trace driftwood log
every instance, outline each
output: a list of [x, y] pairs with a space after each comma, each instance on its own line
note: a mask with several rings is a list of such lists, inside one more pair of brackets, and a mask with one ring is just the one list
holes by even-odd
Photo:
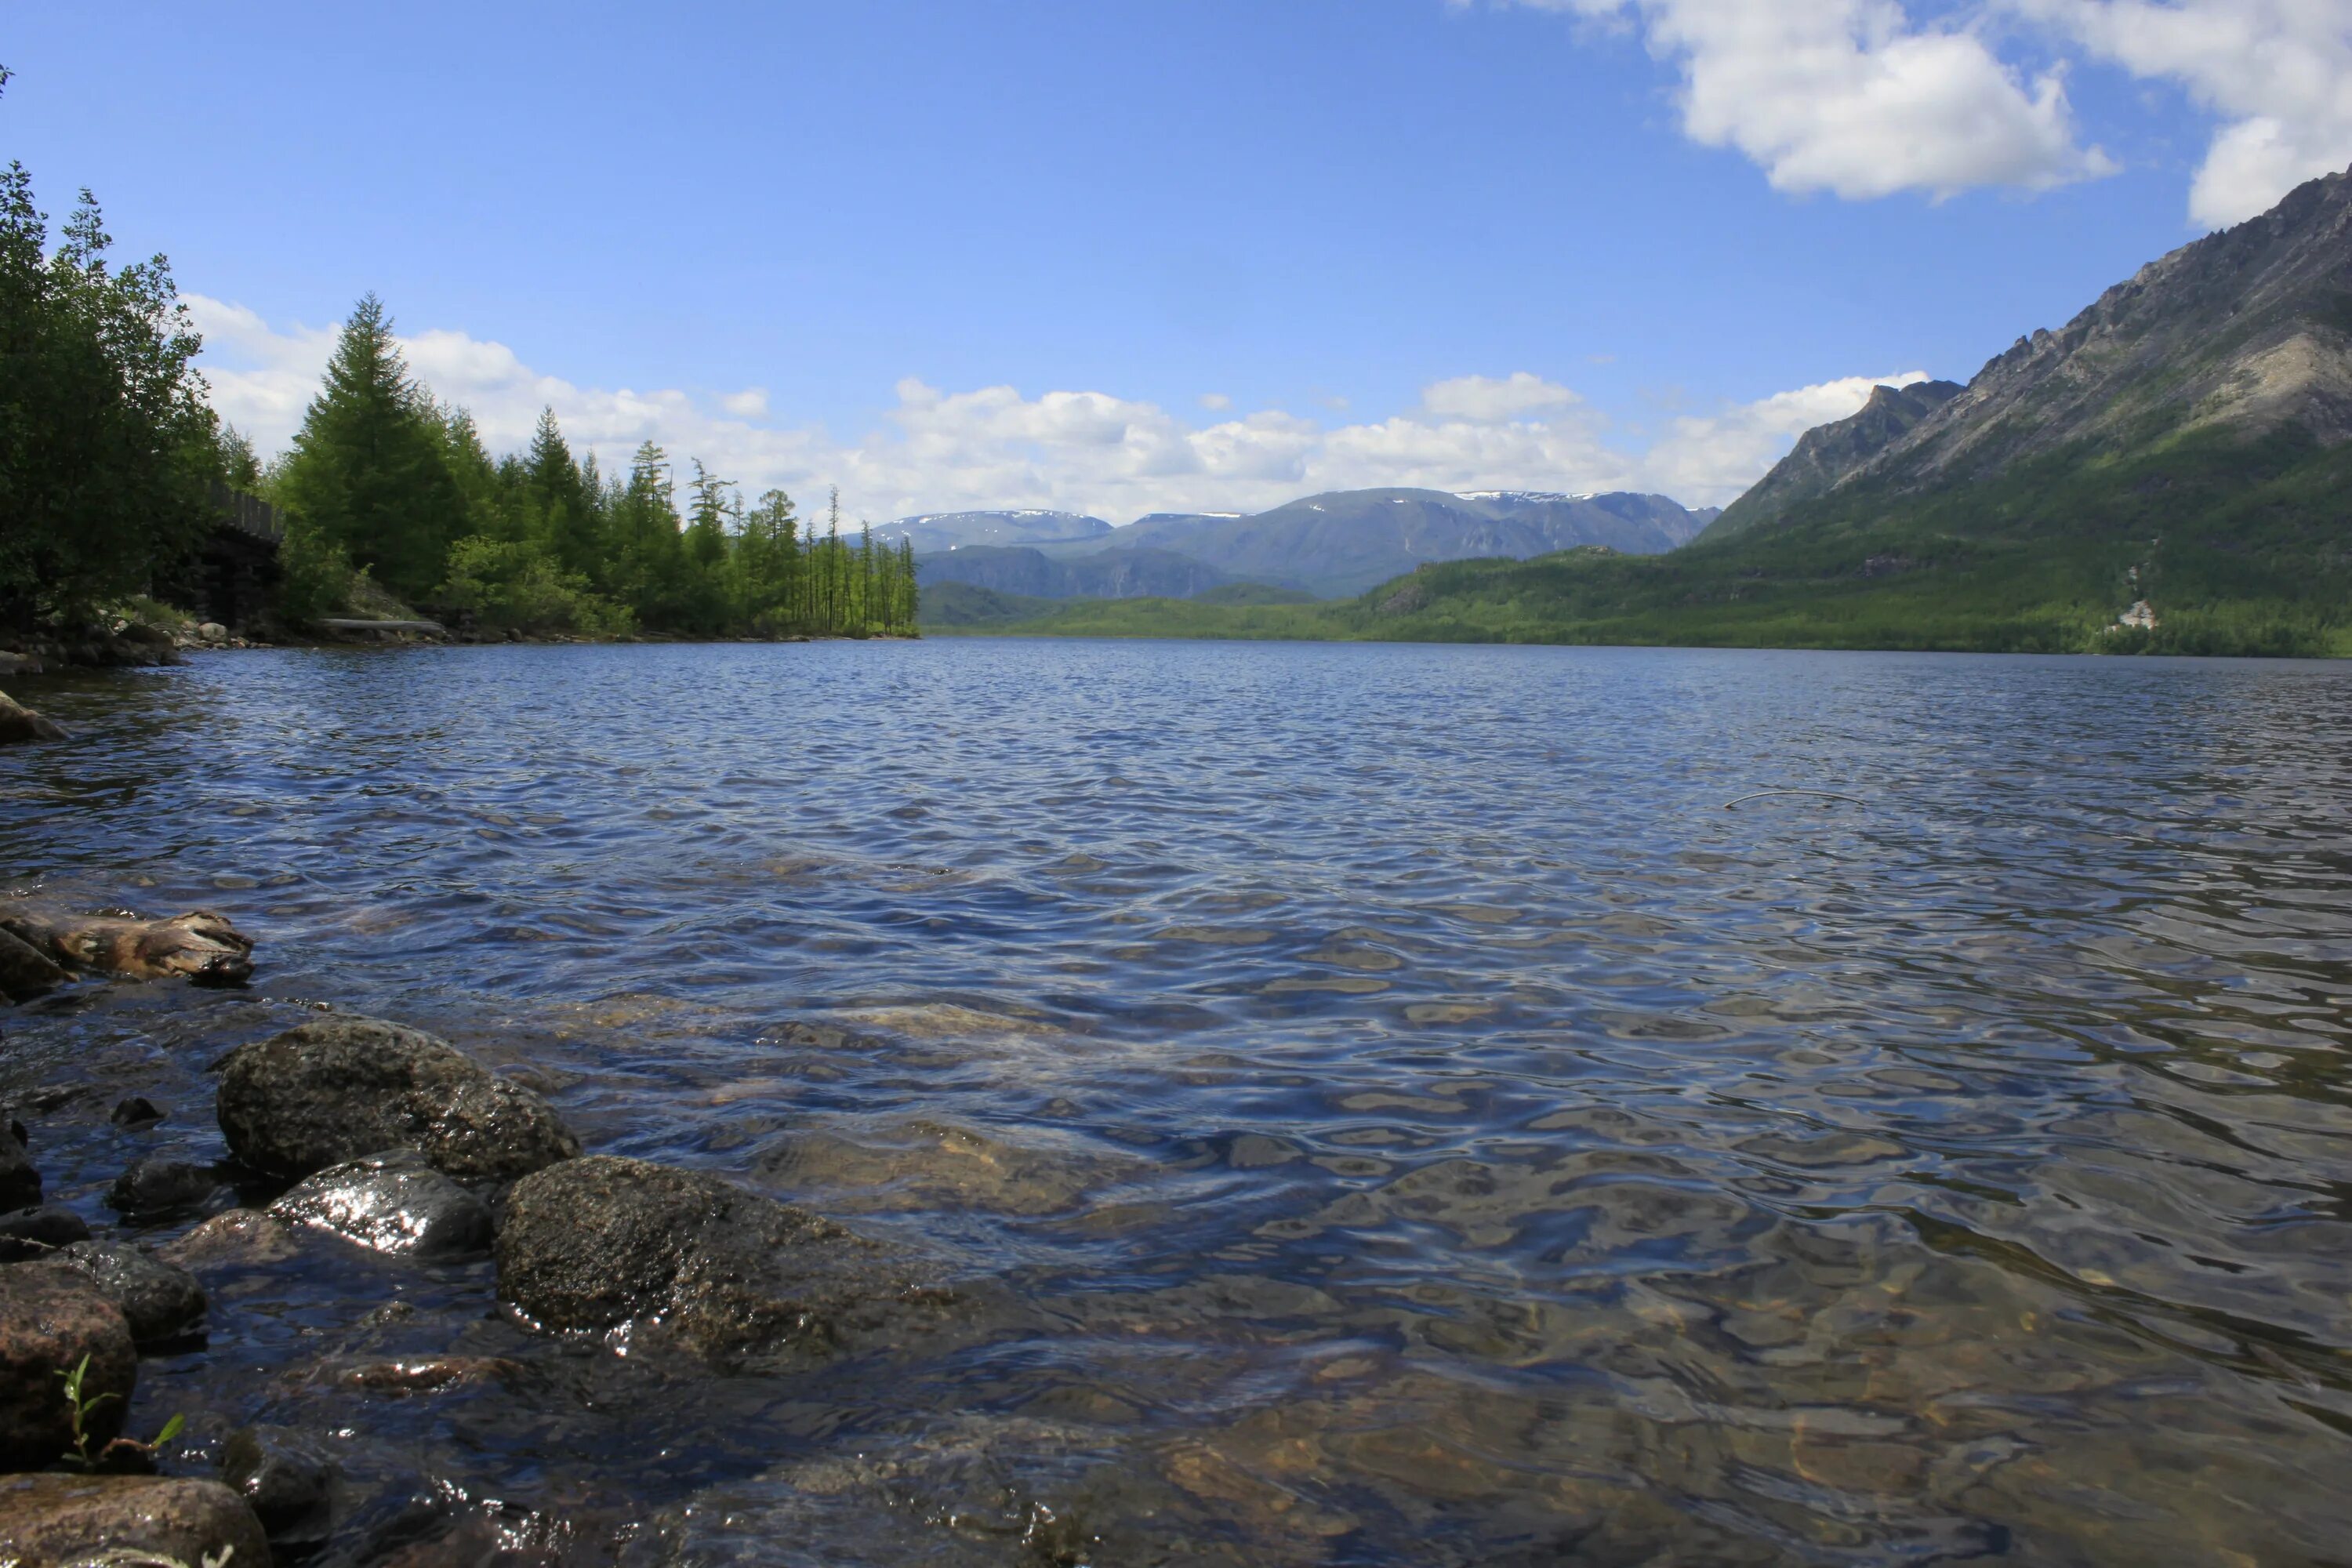
[[[181, 977], [203, 985], [236, 985], [251, 977], [253, 943], [217, 914], [197, 910], [171, 920], [144, 920], [121, 914], [79, 915], [19, 906], [0, 906], [0, 931], [17, 946], [65, 971], [86, 971], [140, 980]], [[0, 950], [0, 970], [23, 970], [28, 977], [38, 977], [20, 962], [10, 964], [5, 950]]]

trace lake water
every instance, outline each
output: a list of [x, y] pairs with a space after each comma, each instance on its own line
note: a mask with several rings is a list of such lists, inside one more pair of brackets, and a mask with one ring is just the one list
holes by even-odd
[[[252, 992], [90, 986], [11, 1015], [0, 1077], [56, 1194], [100, 1221], [103, 1186], [140, 1152], [220, 1157], [206, 1066], [319, 1001], [423, 1026], [543, 1089], [593, 1148], [704, 1168], [926, 1252], [1010, 1305], [961, 1341], [792, 1378], [714, 1379], [535, 1339], [498, 1313], [489, 1267], [400, 1268], [334, 1247], [218, 1277], [208, 1345], [144, 1364], [134, 1427], [190, 1413], [193, 1468], [249, 1421], [339, 1434], [348, 1500], [322, 1562], [352, 1562], [465, 1520], [475, 1544], [577, 1561], [820, 1564], [2304, 1563], [2352, 1559], [2352, 667], [1738, 652], [957, 640], [777, 647], [520, 647], [203, 655], [184, 668], [26, 684], [78, 741], [0, 754], [0, 855], [16, 884], [92, 905], [219, 909], [263, 943]], [[352, 1359], [455, 1352], [509, 1358], [507, 1377], [399, 1399], [336, 1380]], [[151, 1133], [108, 1124], [124, 1093], [171, 1108]]]

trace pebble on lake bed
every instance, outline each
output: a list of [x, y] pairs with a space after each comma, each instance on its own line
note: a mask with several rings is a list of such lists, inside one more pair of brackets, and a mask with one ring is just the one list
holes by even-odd
[[404, 1026], [355, 1016], [337, 1016], [301, 1025], [271, 1038], [239, 1047], [226, 1058], [217, 1100], [219, 1123], [233, 1153], [246, 1164], [275, 1175], [298, 1176], [396, 1149], [413, 1149], [442, 1173], [462, 1179], [514, 1179], [580, 1153], [579, 1142], [538, 1094], [496, 1076], [445, 1042]]

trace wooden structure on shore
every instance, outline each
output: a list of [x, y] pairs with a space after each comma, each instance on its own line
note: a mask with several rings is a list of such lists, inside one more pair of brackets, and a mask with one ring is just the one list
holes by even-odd
[[235, 629], [243, 628], [267, 614], [281, 574], [278, 553], [285, 534], [284, 518], [276, 508], [260, 499], [216, 482], [210, 487], [210, 498], [217, 518], [197, 553], [195, 581], [189, 584], [206, 618]]

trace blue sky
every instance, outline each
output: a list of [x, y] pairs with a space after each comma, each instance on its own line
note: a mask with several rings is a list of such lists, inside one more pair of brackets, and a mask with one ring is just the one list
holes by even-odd
[[0, 59], [18, 73], [0, 108], [0, 149], [25, 161], [53, 213], [89, 184], [128, 250], [166, 249], [207, 331], [217, 402], [269, 447], [291, 430], [333, 324], [363, 289], [383, 294], [436, 389], [475, 406], [494, 440], [518, 440], [543, 400], [610, 460], [648, 435], [746, 479], [808, 493], [837, 481], [856, 513], [1051, 503], [1125, 518], [1160, 506], [1244, 509], [1343, 482], [1662, 488], [1695, 503], [1727, 500], [1805, 424], [1848, 409], [1873, 378], [1918, 371], [1963, 380], [2022, 331], [2058, 323], [2144, 262], [2352, 154], [2352, 0], [2001, 0], [1985, 6], [1867, 0], [871, 0], [859, 5], [299, 6], [275, 4], [6, 7]]

